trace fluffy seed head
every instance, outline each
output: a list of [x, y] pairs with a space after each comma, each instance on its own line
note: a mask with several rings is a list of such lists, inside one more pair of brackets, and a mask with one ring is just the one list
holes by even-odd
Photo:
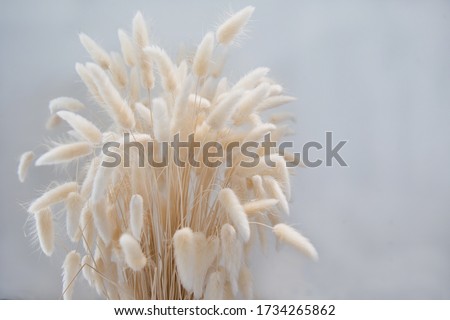
[[122, 54], [125, 62], [129, 67], [131, 67], [135, 66], [137, 62], [136, 59], [137, 59], [135, 49], [131, 39], [130, 38], [123, 30], [119, 29], [118, 31], [118, 35], [121, 47]]
[[157, 46], [152, 46], [144, 48], [144, 52], [150, 56], [150, 59], [154, 60], [157, 64], [162, 81], [163, 88], [169, 92], [173, 92], [177, 89], [177, 85], [176, 68], [172, 61], [166, 52], [161, 48]]
[[211, 106], [211, 102], [206, 98], [196, 94], [190, 94], [188, 100], [189, 104], [195, 108], [206, 109], [210, 107]]
[[85, 142], [76, 142], [74, 143], [57, 146], [46, 153], [40, 156], [36, 161], [36, 166], [48, 165], [52, 165], [66, 163], [79, 158], [87, 155], [92, 152], [92, 147], [89, 143]]
[[108, 215], [107, 208], [105, 202], [101, 201], [93, 204], [93, 212], [94, 224], [102, 241], [108, 246], [111, 241], [112, 237], [113, 229], [112, 221]]
[[228, 214], [229, 218], [237, 229], [239, 234], [246, 243], [250, 239], [250, 229], [248, 219], [242, 206], [239, 200], [233, 190], [229, 188], [225, 188], [220, 191], [218, 198], [220, 202]]
[[111, 61], [109, 56], [106, 51], [99, 46], [95, 41], [85, 34], [81, 33], [79, 36], [80, 41], [93, 60], [100, 65], [103, 69], [107, 69], [110, 65]]
[[153, 112], [153, 119], [155, 139], [158, 141], [169, 141], [170, 131], [166, 129], [170, 127], [170, 119], [168, 113], [167, 105], [164, 99], [160, 98], [154, 99], [152, 104]]
[[80, 217], [84, 202], [82, 198], [79, 194], [75, 192], [71, 192], [67, 197], [65, 202], [66, 208], [66, 223], [67, 233], [70, 239], [74, 242], [80, 241], [81, 234], [79, 225], [80, 223]]
[[32, 213], [36, 213], [41, 210], [54, 204], [62, 201], [66, 198], [68, 194], [72, 192], [76, 192], [77, 188], [77, 182], [68, 182], [57, 186], [51, 189], [44, 193], [31, 204], [28, 209], [28, 212]]
[[175, 232], [173, 239], [174, 250], [175, 256], [175, 260], [180, 279], [183, 286], [186, 290], [192, 292], [194, 284], [193, 282], [194, 278], [194, 266], [195, 244], [194, 235], [191, 229], [186, 227], [187, 228], [180, 229]]
[[120, 238], [120, 245], [123, 251], [125, 256], [125, 260], [128, 266], [135, 271], [139, 271], [144, 268], [147, 262], [146, 258], [143, 254], [140, 246], [137, 240], [128, 234], [123, 234]]
[[143, 200], [141, 195], [136, 194], [132, 196], [130, 203], [130, 223], [132, 234], [136, 240], [141, 238], [141, 234], [143, 223]]
[[296, 100], [296, 98], [295, 97], [285, 96], [273, 96], [268, 98], [257, 106], [258, 111], [262, 111], [278, 107], [279, 106], [283, 105]]
[[133, 38], [138, 46], [141, 48], [148, 46], [149, 42], [147, 27], [146, 23], [142, 14], [139, 10], [134, 18], [132, 23], [133, 29]]
[[102, 139], [102, 134], [100, 130], [91, 122], [81, 116], [71, 112], [67, 111], [60, 111], [56, 114], [64, 120], [80, 135], [85, 139], [93, 144], [97, 144], [101, 143]]
[[127, 70], [124, 60], [121, 55], [116, 52], [112, 52], [111, 55], [111, 61], [110, 70], [114, 83], [118, 88], [122, 90], [126, 89], [126, 86], [128, 81], [128, 77]]
[[246, 299], [252, 299], [254, 298], [253, 293], [253, 286], [252, 275], [250, 270], [247, 266], [243, 266], [241, 269], [239, 276], [239, 288], [242, 293], [243, 298]]
[[211, 273], [208, 278], [205, 291], [204, 298], [208, 300], [220, 300], [224, 298], [224, 288], [226, 279], [224, 273], [220, 271], [216, 271], [212, 273]]
[[278, 182], [271, 176], [265, 176], [263, 180], [264, 180], [266, 188], [266, 189], [270, 195], [274, 198], [278, 200], [281, 207], [285, 213], [289, 214], [289, 207], [287, 199], [282, 190]]
[[203, 293], [206, 275], [211, 265], [214, 261], [216, 257], [219, 243], [217, 238], [210, 239], [206, 239], [205, 235], [199, 231], [194, 234], [194, 254], [195, 258], [194, 263], [194, 281], [193, 285], [194, 299], [200, 299]]
[[85, 108], [84, 104], [78, 100], [74, 98], [68, 97], [60, 97], [54, 99], [49, 102], [49, 108], [51, 113], [53, 114], [60, 110], [64, 110], [75, 111], [73, 112], [79, 111]]
[[216, 32], [216, 36], [219, 43], [226, 45], [230, 44], [242, 30], [247, 23], [253, 12], [255, 8], [251, 6], [248, 6], [233, 15], [222, 24], [218, 28]]
[[[101, 97], [100, 93], [94, 80], [94, 78], [90, 71], [84, 65], [80, 63], [76, 63], [75, 68], [77, 73], [89, 91], [91, 95], [94, 99], [99, 105], [103, 105], [105, 103], [104, 102]], [[69, 110], [72, 111], [77, 111], [75, 110]]]
[[271, 208], [279, 203], [279, 199], [274, 199], [270, 198], [268, 199], [264, 199], [252, 201], [244, 204], [243, 207], [247, 215], [250, 216], [260, 213], [264, 212], [266, 210]]
[[220, 239], [221, 243], [222, 264], [227, 272], [233, 293], [236, 294], [238, 290], [238, 281], [239, 273], [242, 263], [243, 246], [237, 237], [235, 230], [230, 224], [224, 224], [221, 229]]
[[74, 250], [69, 252], [66, 257], [63, 264], [63, 296], [65, 300], [71, 299], [73, 294], [76, 277], [81, 267], [80, 262], [81, 258], [79, 254]]
[[57, 127], [62, 121], [62, 120], [59, 116], [55, 114], [51, 114], [46, 123], [45, 126], [47, 130], [51, 130]]
[[193, 71], [199, 78], [203, 77], [207, 74], [211, 57], [214, 47], [214, 36], [212, 32], [208, 32], [204, 37], [197, 49], [193, 62]]
[[85, 279], [88, 281], [89, 285], [93, 285], [94, 283], [94, 276], [93, 272], [96, 272], [93, 270], [94, 264], [92, 258], [90, 255], [86, 255], [82, 257], [81, 265], [82, 269], [82, 273]]
[[135, 123], [134, 115], [131, 109], [127, 103], [120, 94], [104, 71], [95, 64], [88, 64], [88, 70], [92, 73], [94, 80], [102, 99], [107, 105], [106, 109], [110, 114], [114, 121], [120, 126], [125, 129], [131, 129], [134, 127]]
[[34, 215], [36, 224], [36, 228], [39, 241], [42, 250], [47, 256], [51, 256], [54, 250], [54, 237], [53, 216], [50, 208], [46, 208], [39, 211]]
[[309, 240], [294, 229], [286, 224], [281, 223], [273, 226], [273, 231], [277, 237], [280, 241], [285, 242], [291, 245], [298, 250], [310, 258], [315, 261], [318, 260], [318, 254], [316, 250]]
[[92, 194], [91, 198], [93, 202], [93, 203], [97, 203], [103, 200], [105, 197], [107, 193], [108, 189], [108, 185], [111, 180], [113, 173], [113, 168], [105, 167], [107, 166], [100, 165], [97, 170], [95, 176], [93, 180]]
[[252, 90], [245, 94], [244, 98], [240, 102], [233, 116], [233, 120], [236, 124], [240, 124], [248, 118], [248, 117], [258, 105], [261, 102], [266, 98], [269, 89], [269, 85], [266, 83], [262, 83]]
[[28, 152], [23, 153], [20, 158], [18, 169], [17, 173], [19, 178], [19, 181], [23, 183], [24, 182], [29, 168], [35, 156], [33, 152], [32, 151], [28, 151]]
[[214, 107], [205, 122], [211, 127], [217, 130], [222, 129], [226, 123], [226, 121], [230, 118], [234, 111], [237, 106], [237, 103], [242, 96], [242, 93], [239, 91], [235, 91], [230, 94]]
[[95, 229], [94, 220], [91, 207], [87, 202], [82, 210], [80, 221], [80, 226], [82, 234], [83, 244], [86, 252], [92, 254], [93, 250], [94, 243]]
[[259, 67], [249, 72], [240, 79], [233, 87], [235, 89], [247, 90], [251, 90], [257, 86], [267, 74], [268, 73], [270, 69], [265, 67]]

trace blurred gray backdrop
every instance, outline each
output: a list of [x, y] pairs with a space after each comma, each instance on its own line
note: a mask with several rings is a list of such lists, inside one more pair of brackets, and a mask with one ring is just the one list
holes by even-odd
[[[450, 299], [450, 58], [450, 2], [442, 0], [388, 0], [232, 1], [50, 1], [2, 1], [0, 13], [0, 123], [2, 150], [0, 160], [1, 191], [0, 210], [0, 299], [56, 299], [61, 297], [61, 252], [50, 259], [43, 255], [29, 237], [25, 238], [27, 214], [21, 205], [33, 199], [55, 175], [52, 169], [32, 168], [26, 184], [20, 184], [16, 178], [17, 159], [22, 152], [36, 147], [55, 134], [44, 130], [48, 100], [60, 96], [73, 96], [87, 101], [86, 91], [75, 73], [74, 63], [89, 60], [78, 40], [78, 32], [86, 32], [109, 50], [119, 49], [116, 31], [119, 27], [129, 30], [132, 17], [140, 9], [150, 24], [153, 42], [164, 47], [174, 56], [180, 43], [197, 44], [206, 31], [217, 26], [226, 11], [237, 10], [249, 4], [256, 5], [256, 10], [246, 34], [232, 50], [227, 70], [233, 80], [256, 66], [270, 66], [272, 76], [283, 84], [289, 94], [298, 97], [298, 101], [285, 108], [298, 116], [293, 139], [298, 147], [310, 140], [325, 142], [325, 131], [333, 131], [335, 140], [350, 140], [341, 152], [349, 166], [298, 170], [293, 180], [293, 198], [289, 222], [311, 238], [320, 253], [320, 262], [313, 263], [296, 254], [292, 249], [283, 246], [277, 253], [272, 243], [265, 254], [255, 253], [252, 266], [258, 298], [377, 299]], [[93, 298], [96, 294], [81, 281], [77, 285], [75, 298]]]

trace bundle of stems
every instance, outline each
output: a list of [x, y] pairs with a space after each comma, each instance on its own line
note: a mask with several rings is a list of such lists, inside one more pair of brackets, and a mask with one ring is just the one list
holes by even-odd
[[[61, 241], [55, 239], [55, 208], [62, 207], [67, 235], [75, 248], [68, 253], [63, 264], [63, 297], [71, 298], [76, 280], [82, 275], [100, 296], [110, 299], [212, 299], [253, 298], [252, 278], [249, 266], [249, 251], [258, 242], [265, 243], [267, 230], [272, 230], [277, 238], [292, 245], [315, 260], [318, 255], [310, 242], [293, 228], [281, 222], [282, 216], [289, 211], [290, 186], [289, 177], [291, 169], [285, 164], [291, 156], [273, 151], [266, 155], [260, 146], [255, 151], [261, 162], [249, 168], [239, 165], [244, 156], [236, 149], [231, 165], [212, 165], [203, 161], [204, 149], [196, 148], [193, 154], [181, 149], [176, 156], [172, 148], [163, 153], [163, 142], [173, 140], [176, 135], [180, 141], [187, 141], [190, 134], [202, 146], [211, 141], [224, 150], [234, 142], [260, 141], [268, 132], [277, 142], [289, 132], [285, 123], [292, 116], [281, 113], [272, 115], [268, 121], [263, 120], [262, 113], [294, 99], [283, 94], [283, 88], [268, 76], [269, 69], [262, 67], [254, 69], [231, 85], [222, 74], [228, 49], [242, 31], [254, 11], [254, 7], [246, 7], [230, 17], [213, 32], [206, 33], [192, 56], [186, 55], [174, 62], [163, 49], [150, 43], [146, 24], [140, 11], [133, 19], [131, 35], [120, 29], [118, 33], [122, 53], [108, 53], [84, 33], [79, 38], [94, 62], [76, 65], [76, 70], [92, 97], [103, 112], [102, 122], [109, 122], [105, 130], [79, 114], [86, 106], [75, 98], [61, 97], [50, 101], [50, 118], [47, 124], [50, 128], [64, 121], [70, 126], [69, 141], [57, 145], [38, 157], [35, 166], [76, 164], [75, 180], [55, 184], [29, 205], [28, 212], [35, 222], [36, 233], [43, 252], [50, 256]], [[112, 157], [101, 151], [105, 144], [114, 142], [115, 152], [129, 162], [109, 167]], [[29, 166], [34, 160], [34, 152], [23, 153], [19, 166], [19, 180], [24, 181]], [[156, 166], [141, 159], [140, 148], [160, 161], [168, 160], [165, 166]], [[276, 166], [270, 166], [264, 161], [268, 156]], [[225, 162], [226, 152], [215, 158]], [[171, 160], [175, 155], [184, 165]]]

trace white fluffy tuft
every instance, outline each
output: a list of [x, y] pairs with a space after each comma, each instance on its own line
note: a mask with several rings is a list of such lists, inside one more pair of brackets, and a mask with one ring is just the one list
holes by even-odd
[[231, 221], [238, 231], [239, 234], [245, 243], [250, 239], [250, 228], [248, 219], [246, 214], [239, 200], [233, 190], [229, 188], [225, 188], [220, 191], [218, 198], [220, 202], [228, 214]]
[[77, 142], [58, 146], [50, 150], [46, 153], [42, 155], [36, 160], [35, 165], [37, 166], [48, 165], [52, 165], [66, 163], [87, 155], [91, 154], [93, 150], [91, 144], [86, 142]]
[[85, 108], [84, 104], [78, 100], [74, 98], [68, 97], [59, 97], [54, 99], [49, 102], [49, 108], [51, 113], [53, 114], [60, 110], [79, 111]]
[[80, 41], [93, 60], [100, 65], [103, 69], [107, 69], [110, 65], [111, 61], [109, 56], [107, 52], [102, 48], [92, 39], [90, 37], [83, 33], [82, 32], [79, 36]]
[[74, 289], [74, 284], [79, 271], [81, 266], [80, 263], [81, 259], [79, 254], [74, 250], [69, 252], [66, 257], [63, 264], [63, 296], [65, 300], [71, 299]]
[[65, 202], [66, 210], [66, 225], [67, 233], [70, 239], [74, 242], [79, 241], [81, 237], [80, 226], [79, 228], [80, 222], [81, 212], [83, 208], [83, 204], [84, 202], [82, 198], [79, 194], [75, 192], [71, 192], [67, 197]]
[[130, 129], [134, 128], [135, 124], [135, 120], [134, 115], [130, 107], [117, 90], [105, 72], [105, 71], [100, 68], [96, 65], [88, 62], [87, 66], [92, 75], [102, 99], [107, 105], [106, 109], [110, 114], [114, 121], [124, 129]]
[[137, 60], [134, 44], [130, 38], [123, 30], [119, 29], [118, 31], [118, 35], [121, 47], [122, 54], [124, 58], [125, 63], [130, 67], [136, 66]]
[[178, 273], [182, 284], [185, 289], [189, 292], [193, 292], [194, 282], [194, 275], [195, 271], [194, 267], [195, 259], [195, 245], [194, 234], [190, 228], [186, 227], [187, 228], [180, 229], [176, 231], [173, 237], [173, 242], [175, 258]]
[[160, 142], [165, 141], [169, 141], [170, 131], [167, 129], [170, 128], [170, 119], [168, 113], [167, 104], [163, 98], [157, 98], [153, 100], [152, 106], [152, 110], [154, 130], [155, 139]]
[[143, 199], [141, 195], [137, 194], [136, 194], [131, 197], [130, 206], [130, 223], [132, 235], [137, 239], [141, 239], [141, 235], [143, 224], [144, 219], [143, 206]]
[[236, 294], [238, 290], [238, 282], [240, 269], [242, 264], [242, 260], [243, 248], [242, 244], [237, 237], [235, 229], [229, 224], [224, 224], [221, 229], [220, 240], [221, 238], [221, 262], [225, 269], [228, 274], [229, 279], [233, 294]]
[[294, 229], [286, 224], [281, 223], [273, 226], [273, 231], [277, 237], [280, 241], [285, 242], [291, 245], [295, 248], [303, 253], [314, 261], [318, 260], [318, 254], [316, 250], [309, 240]]
[[170, 93], [174, 93], [177, 88], [178, 83], [177, 78], [177, 70], [174, 64], [166, 52], [161, 48], [157, 46], [153, 46], [144, 48], [144, 52], [149, 55], [152, 60], [155, 60], [158, 67], [162, 82], [162, 87], [163, 85], [164, 90]]
[[224, 297], [224, 288], [226, 280], [225, 275], [222, 271], [215, 271], [210, 274], [207, 281], [204, 297], [207, 300], [222, 300]]
[[279, 203], [279, 199], [274, 199], [270, 198], [268, 199], [264, 199], [252, 201], [244, 204], [243, 207], [247, 215], [251, 216], [256, 214], [261, 213], [271, 208]]
[[74, 113], [67, 111], [60, 111], [56, 114], [64, 120], [80, 135], [86, 140], [94, 144], [99, 144], [102, 140], [102, 133], [94, 124], [83, 117]]
[[204, 36], [204, 37], [198, 47], [193, 61], [193, 71], [199, 78], [203, 77], [207, 74], [209, 67], [211, 57], [214, 47], [214, 35], [211, 31]]
[[39, 211], [34, 215], [36, 224], [36, 228], [39, 241], [42, 250], [47, 256], [51, 256], [54, 250], [54, 236], [53, 215], [50, 208], [46, 208]]
[[236, 37], [242, 30], [247, 23], [253, 13], [255, 8], [252, 6], [248, 6], [243, 9], [237, 12], [229, 18], [221, 25], [218, 28], [216, 32], [216, 36], [219, 43], [226, 45], [230, 45]]
[[57, 186], [51, 189], [44, 193], [31, 204], [28, 209], [28, 212], [32, 213], [36, 213], [41, 210], [54, 204], [62, 201], [66, 198], [69, 193], [77, 191], [77, 182], [68, 182]]
[[25, 181], [27, 174], [29, 168], [33, 161], [35, 156], [33, 152], [32, 151], [28, 151], [28, 152], [23, 153], [20, 158], [19, 163], [17, 174], [18, 174], [19, 181], [23, 183]]
[[130, 235], [125, 233], [120, 238], [120, 246], [121, 246], [125, 256], [125, 260], [127, 264], [131, 269], [135, 271], [139, 271], [143, 269], [147, 263], [147, 260], [142, 251], [138, 241]]

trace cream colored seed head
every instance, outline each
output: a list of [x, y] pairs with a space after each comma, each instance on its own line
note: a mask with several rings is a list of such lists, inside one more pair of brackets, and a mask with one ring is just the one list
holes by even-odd
[[[269, 131], [281, 139], [289, 132], [282, 123], [292, 117], [277, 113], [268, 118], [266, 112], [294, 99], [284, 94], [281, 86], [268, 76], [269, 68], [259, 67], [245, 73], [234, 83], [223, 74], [230, 46], [243, 31], [254, 10], [251, 5], [234, 14], [213, 32], [207, 32], [195, 50], [174, 59], [150, 37], [143, 15], [139, 11], [134, 18], [131, 31], [118, 30], [121, 53], [108, 53], [84, 33], [79, 38], [94, 62], [76, 63], [76, 70], [94, 103], [98, 105], [100, 112], [84, 114], [86, 107], [81, 101], [65, 96], [50, 101], [51, 124], [55, 125], [63, 120], [68, 123], [59, 127], [67, 130], [70, 141], [59, 143], [49, 152], [37, 154], [36, 165], [64, 166], [64, 176], [69, 175], [73, 181], [55, 185], [52, 181], [48, 190], [31, 203], [28, 210], [34, 217], [36, 231], [43, 253], [50, 255], [59, 248], [68, 252], [63, 265], [63, 298], [71, 298], [79, 275], [102, 297], [109, 299], [208, 299], [253, 298], [250, 251], [257, 248], [258, 239], [264, 244], [266, 230], [272, 230], [276, 238], [293, 246], [315, 260], [318, 254], [307, 238], [283, 223], [283, 212], [288, 212], [291, 193], [286, 157], [272, 151], [267, 156], [257, 148], [259, 164], [250, 168], [241, 167], [238, 161], [231, 162], [231, 167], [209, 165], [203, 160], [205, 143], [215, 142], [224, 149], [233, 143], [258, 142]], [[175, 134], [183, 142], [192, 134], [200, 145], [191, 155], [181, 149], [178, 156], [185, 166], [173, 162], [173, 149], [164, 155], [164, 142], [173, 143]], [[19, 180], [23, 181], [34, 157], [32, 152], [27, 152], [21, 158], [18, 170]], [[225, 163], [226, 152], [214, 157]], [[275, 167], [266, 166], [268, 158], [276, 163]], [[151, 160], [147, 157], [140, 161], [141, 153], [153, 156]], [[198, 160], [199, 166], [192, 165], [190, 160]], [[64, 234], [54, 230], [66, 230], [68, 242]], [[129, 163], [125, 166], [125, 156], [129, 156]], [[64, 228], [57, 228], [59, 223], [66, 224]], [[125, 142], [125, 134], [129, 134], [129, 141]], [[238, 152], [237, 161], [244, 156]]]

